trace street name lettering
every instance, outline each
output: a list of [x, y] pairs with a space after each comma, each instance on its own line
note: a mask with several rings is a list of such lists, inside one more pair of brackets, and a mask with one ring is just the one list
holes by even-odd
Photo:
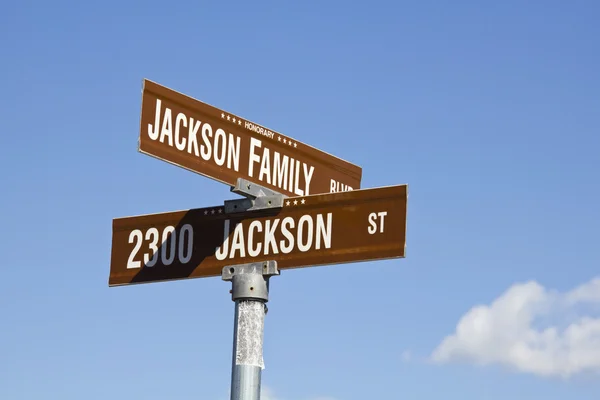
[[219, 275], [224, 266], [257, 261], [276, 260], [280, 269], [391, 258], [404, 257], [406, 218], [407, 185], [400, 185], [374, 189], [365, 189], [342, 193], [325, 194], [286, 199], [283, 208], [226, 214], [222, 207], [216, 207], [116, 219], [113, 222], [113, 247], [109, 285], [118, 285]]
[[233, 186], [240, 177], [290, 196], [306, 196], [314, 194], [347, 191], [359, 189], [362, 175], [362, 168], [236, 116], [146, 80], [144, 81], [139, 151]]
[[[263, 233], [263, 222], [259, 220], [253, 221], [247, 225], [241, 222], [235, 226], [230, 245], [230, 219], [225, 220], [223, 234], [223, 244], [216, 249], [216, 256], [217, 260], [233, 259], [237, 256], [242, 257], [257, 257], [261, 255], [277, 254], [281, 253], [288, 254], [295, 250], [302, 252], [324, 248], [331, 249], [331, 232], [333, 213], [329, 212], [326, 217], [326, 223], [323, 214], [316, 214], [316, 220], [310, 215], [302, 215], [297, 221], [292, 217], [268, 219], [264, 222], [263, 241], [255, 241], [254, 232]], [[286, 238], [279, 241], [275, 239], [280, 234]]]
[[[182, 112], [178, 112], [173, 123], [173, 111], [167, 107], [163, 109], [161, 100], [157, 98], [155, 120], [153, 124], [148, 124], [148, 136], [152, 141], [157, 141], [206, 161], [211, 161], [220, 167], [224, 167], [237, 173], [241, 171], [240, 166], [241, 138], [220, 128], [214, 129], [210, 123], [200, 121], [186, 115]], [[264, 146], [262, 140], [251, 137], [249, 149], [244, 149], [249, 153], [247, 169], [247, 175], [251, 178], [256, 178], [262, 184], [274, 185], [281, 191], [292, 191], [296, 196], [310, 195], [310, 186], [315, 167], [300, 161]], [[336, 187], [332, 185], [330, 191], [345, 191], [353, 188], [345, 186], [340, 190], [336, 183]]]

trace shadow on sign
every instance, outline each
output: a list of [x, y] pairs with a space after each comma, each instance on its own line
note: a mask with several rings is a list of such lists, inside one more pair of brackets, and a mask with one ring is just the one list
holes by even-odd
[[[223, 266], [236, 264], [235, 260], [225, 261], [218, 260], [215, 255], [216, 251], [224, 242], [224, 230], [225, 220], [229, 220], [229, 238], [231, 237], [236, 224], [246, 221], [277, 216], [281, 213], [281, 208], [263, 210], [259, 213], [255, 212], [243, 212], [231, 214], [210, 215], [204, 215], [205, 209], [193, 209], [188, 211], [175, 225], [166, 223], [152, 224], [161, 235], [167, 229], [172, 231], [159, 239], [162, 243], [154, 253], [153, 258], [146, 263], [142, 262], [143, 266], [136, 275], [126, 282], [131, 284], [149, 282], [216, 276], [220, 276]], [[262, 239], [263, 234], [257, 232], [255, 236], [257, 240]], [[144, 239], [144, 246], [148, 246], [149, 240]]]

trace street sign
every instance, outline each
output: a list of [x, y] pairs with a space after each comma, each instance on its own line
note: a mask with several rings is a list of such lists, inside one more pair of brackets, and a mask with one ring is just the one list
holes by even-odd
[[214, 107], [148, 80], [144, 80], [140, 126], [139, 151], [229, 185], [233, 186], [238, 178], [243, 178], [287, 196], [306, 196], [316, 194], [355, 190], [360, 188], [362, 168], [236, 115]]
[[224, 266], [274, 260], [280, 269], [405, 257], [407, 202], [407, 184], [380, 188], [288, 198], [284, 200], [284, 207], [228, 213], [221, 206], [114, 219], [109, 286], [214, 276], [220, 275]]

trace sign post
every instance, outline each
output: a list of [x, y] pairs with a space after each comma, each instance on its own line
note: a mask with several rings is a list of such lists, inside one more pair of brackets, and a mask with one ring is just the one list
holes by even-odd
[[268, 301], [269, 277], [279, 274], [276, 261], [269, 262], [245, 264], [229, 267], [224, 267], [222, 274], [223, 280], [232, 282], [232, 299], [235, 303], [232, 368], [231, 379], [231, 400], [260, 400], [261, 378], [262, 369], [264, 368], [263, 355], [264, 320], [267, 312], [266, 302]]
[[220, 206], [113, 219], [109, 286], [115, 286], [217, 276], [232, 284], [231, 295], [235, 303], [231, 381], [231, 400], [260, 400], [264, 327], [269, 291], [269, 280], [283, 269], [405, 257], [408, 186], [400, 185], [361, 190], [362, 168], [233, 114], [184, 95], [148, 80], [144, 80], [138, 151], [228, 185], [245, 198], [226, 201]]
[[[264, 322], [267, 311], [267, 307], [269, 288], [269, 277], [279, 274], [276, 261], [265, 261], [224, 267], [222, 271], [222, 280], [232, 282], [232, 299], [235, 303], [233, 338], [232, 365], [230, 396], [231, 400], [260, 400], [262, 368], [264, 368], [263, 353]], [[262, 209], [277, 208], [283, 206], [284, 196], [238, 177], [236, 185], [230, 191], [246, 196], [246, 200], [233, 200], [225, 203], [225, 212], [231, 213]]]

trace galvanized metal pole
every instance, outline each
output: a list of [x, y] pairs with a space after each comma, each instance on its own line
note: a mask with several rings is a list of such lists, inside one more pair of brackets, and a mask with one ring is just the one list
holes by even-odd
[[[261, 382], [261, 373], [264, 368], [263, 351], [264, 320], [266, 315], [269, 290], [269, 278], [274, 275], [280, 275], [275, 260], [266, 262], [252, 263], [223, 267], [221, 279], [232, 282], [232, 299], [235, 303], [235, 310], [231, 386], [231, 400], [260, 400]], [[255, 210], [277, 208], [283, 207], [284, 195], [241, 178], [237, 179], [236, 185], [231, 188], [232, 192], [242, 195], [245, 199], [229, 200], [223, 205], [227, 214]]]
[[266, 304], [269, 292], [269, 277], [279, 274], [275, 260], [270, 262], [254, 263], [225, 267], [222, 272], [222, 280], [232, 281], [232, 299], [235, 303], [235, 310], [231, 386], [231, 400], [260, 400], [261, 384], [261, 374], [264, 367], [263, 352], [264, 321], [267, 310]]

